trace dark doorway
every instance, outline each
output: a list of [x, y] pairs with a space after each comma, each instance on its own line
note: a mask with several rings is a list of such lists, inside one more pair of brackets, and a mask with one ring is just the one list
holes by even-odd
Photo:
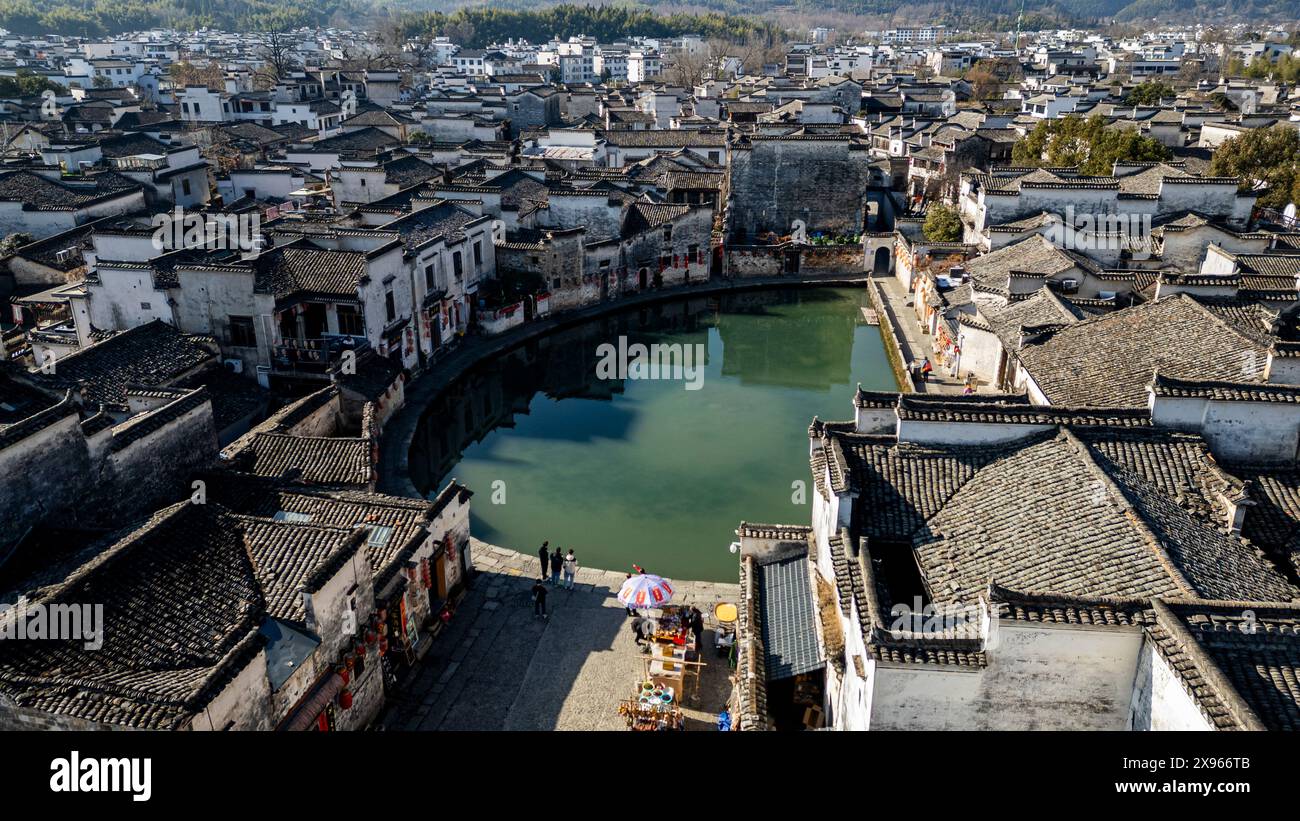
[[794, 250], [785, 252], [784, 261], [784, 269], [786, 274], [798, 274], [800, 270], [800, 264], [801, 252]]
[[648, 272], [646, 268], [641, 268], [638, 275], [639, 287], [640, 290], [646, 290], [648, 283]]
[[879, 274], [884, 274], [889, 272], [890, 264], [890, 249], [887, 247], [881, 247], [876, 250], [874, 255], [873, 272]]
[[286, 340], [295, 340], [299, 338], [297, 317], [292, 308], [279, 313], [279, 327], [281, 339]]
[[326, 306], [321, 303], [309, 303], [304, 306], [303, 315], [303, 324], [305, 339], [318, 339], [323, 337], [327, 331]]

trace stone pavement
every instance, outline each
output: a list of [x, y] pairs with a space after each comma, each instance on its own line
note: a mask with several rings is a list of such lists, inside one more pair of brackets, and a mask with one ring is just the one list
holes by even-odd
[[[547, 619], [534, 616], [530, 590], [540, 570], [537, 557], [471, 540], [471, 554], [477, 574], [448, 627], [437, 637], [427, 655], [390, 698], [381, 723], [386, 730], [625, 730], [624, 720], [617, 714], [618, 701], [629, 696], [643, 676], [643, 657], [634, 644], [629, 618], [615, 596], [627, 574], [579, 567], [573, 591], [549, 588]], [[739, 584], [673, 581], [677, 592], [673, 603], [693, 604], [706, 614], [704, 669], [697, 698], [691, 697], [690, 686], [683, 705], [688, 729], [712, 730], [731, 690], [729, 663], [713, 653], [714, 604], [719, 601], [738, 602]]]
[[[919, 321], [912, 303], [914, 295], [907, 292], [893, 275], [872, 276], [872, 281], [879, 285], [892, 315], [888, 313], [880, 315], [880, 322], [890, 322], [899, 341], [905, 364], [929, 355], [934, 362], [934, 340]], [[940, 372], [941, 368], [936, 366], [928, 381], [912, 384], [914, 391], [922, 393], [963, 394], [965, 380], [952, 377]], [[977, 381], [976, 393], [994, 393], [993, 386], [982, 381]]]

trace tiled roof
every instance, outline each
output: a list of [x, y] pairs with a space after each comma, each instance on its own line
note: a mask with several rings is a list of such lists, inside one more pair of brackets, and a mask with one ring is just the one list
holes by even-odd
[[1292, 606], [1269, 606], [1235, 601], [1231, 602], [1154, 602], [1157, 623], [1149, 630], [1153, 642], [1213, 727], [1226, 730], [1300, 730], [1300, 608]]
[[158, 320], [115, 334], [92, 346], [81, 349], [58, 360], [54, 380], [60, 383], [79, 385], [84, 402], [122, 408], [126, 402], [127, 385], [164, 386], [216, 357], [209, 338], [183, 334], [173, 326]]
[[281, 477], [292, 471], [301, 481], [328, 486], [368, 486], [373, 478], [370, 441], [364, 438], [304, 437], [273, 433], [263, 433], [256, 436], [249, 449], [248, 463], [240, 467], [256, 475], [273, 478]]
[[766, 674], [768, 682], [778, 681], [821, 668], [825, 664], [817, 635], [814, 612], [815, 608], [810, 581], [810, 570], [807, 552], [805, 547], [803, 551], [759, 560], [755, 565], [761, 612], [761, 630], [765, 653]]
[[437, 203], [400, 218], [383, 226], [384, 230], [397, 232], [406, 246], [412, 249], [441, 238], [450, 244], [464, 240], [464, 227], [482, 218], [471, 211], [449, 202], [437, 202]]
[[358, 282], [367, 270], [365, 254], [357, 251], [326, 249], [298, 243], [273, 249], [260, 255], [254, 264], [256, 271], [256, 288], [259, 292], [272, 294], [279, 300], [302, 294], [340, 297], [356, 299]]
[[[827, 432], [820, 450], [813, 453], [814, 470], [831, 469], [833, 483], [856, 495], [853, 514], [855, 532], [869, 541], [912, 542], [928, 590], [935, 601], [974, 601], [991, 582], [1025, 592], [1091, 598], [1145, 599], [1154, 596], [1189, 596], [1275, 601], [1300, 598], [1300, 593], [1259, 550], [1227, 532], [1225, 499], [1241, 496], [1242, 483], [1218, 468], [1201, 438], [1159, 429], [1059, 428], [1000, 445], [921, 445], [896, 441], [891, 437]], [[842, 543], [830, 549], [839, 583], [850, 548]]]
[[29, 171], [20, 170], [0, 174], [0, 201], [21, 202], [26, 208], [39, 211], [68, 211], [86, 207], [107, 198], [141, 189], [139, 185], [121, 175], [109, 172], [98, 174], [88, 178], [94, 185], [76, 185], [50, 180]]
[[95, 721], [145, 728], [174, 728], [199, 709], [261, 648], [255, 634], [264, 612], [263, 594], [240, 531], [217, 506], [184, 503], [159, 511], [148, 524], [123, 538], [54, 587], [42, 590], [34, 601], [49, 603], [97, 602], [103, 604], [103, 647], [88, 651], [81, 641], [0, 641], [0, 691], [23, 707]]
[[1016, 272], [1041, 275], [1046, 278], [1056, 276], [1074, 269], [1086, 271], [1096, 270], [1097, 266], [1078, 254], [1059, 248], [1041, 235], [1037, 234], [968, 261], [965, 266], [976, 286], [1006, 291], [1011, 273]]
[[1179, 294], [1150, 303], [1145, 303], [1060, 328], [1048, 336], [1028, 341], [1017, 355], [1039, 388], [1053, 404], [1146, 407], [1146, 388], [1155, 372], [1177, 378], [1194, 380], [1259, 381], [1267, 360], [1267, 346], [1247, 336], [1188, 296]]

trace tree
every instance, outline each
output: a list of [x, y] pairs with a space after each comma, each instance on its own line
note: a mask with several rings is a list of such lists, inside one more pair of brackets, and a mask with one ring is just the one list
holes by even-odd
[[1217, 148], [1212, 158], [1209, 170], [1212, 175], [1241, 177], [1243, 190], [1250, 190], [1260, 186], [1268, 188], [1260, 196], [1257, 203], [1262, 206], [1281, 210], [1290, 202], [1300, 203], [1300, 133], [1292, 125], [1280, 123], [1266, 129], [1255, 129], [1226, 141]]
[[97, 89], [102, 89], [111, 88], [113, 85], [112, 80], [108, 77], [104, 75], [96, 75], [92, 82], [93, 87]]
[[284, 30], [273, 30], [268, 33], [259, 53], [264, 62], [261, 68], [255, 72], [255, 78], [263, 87], [272, 87], [298, 67], [292, 53], [294, 46]]
[[965, 73], [964, 79], [971, 84], [973, 97], [978, 100], [984, 100], [993, 97], [1001, 86], [1001, 82], [997, 76], [992, 60], [979, 60]]
[[174, 86], [182, 87], [187, 86], [203, 86], [213, 90], [219, 90], [223, 88], [224, 80], [224, 74], [219, 64], [215, 62], [209, 62], [202, 66], [186, 61], [176, 61], [169, 66], [169, 72]]
[[0, 97], [18, 97], [37, 96], [47, 89], [52, 90], [59, 94], [65, 94], [67, 89], [43, 76], [34, 74], [30, 69], [19, 68], [13, 77], [0, 77]]
[[1144, 82], [1134, 87], [1123, 97], [1123, 102], [1128, 105], [1154, 106], [1159, 104], [1162, 99], [1175, 96], [1175, 91], [1170, 85], [1156, 80]]
[[1110, 175], [1116, 162], [1154, 162], [1168, 160], [1171, 156], [1169, 149], [1153, 138], [1145, 137], [1133, 127], [1109, 126], [1099, 114], [1085, 119], [1072, 114], [1063, 118], [1044, 121], [1013, 147], [1012, 160], [1015, 165], [1076, 167], [1085, 175]]
[[922, 227], [922, 232], [926, 239], [932, 242], [955, 242], [960, 240], [963, 234], [963, 225], [957, 212], [953, 209], [941, 203], [934, 203], [927, 209], [925, 222]]

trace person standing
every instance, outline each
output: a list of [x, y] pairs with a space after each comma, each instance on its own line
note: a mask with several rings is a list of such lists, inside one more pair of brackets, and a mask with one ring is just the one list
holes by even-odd
[[702, 653], [703, 649], [702, 637], [704, 628], [704, 623], [702, 613], [698, 608], [692, 606], [690, 626], [694, 636], [696, 653]]
[[574, 585], [574, 579], [576, 574], [577, 564], [574, 551], [571, 548], [564, 560], [563, 565], [564, 582], [567, 589], [572, 589]]
[[544, 541], [538, 552], [541, 566], [541, 575], [543, 582], [548, 575], [549, 557], [549, 550], [548, 552], [549, 541]]
[[532, 588], [532, 592], [534, 600], [534, 615], [547, 618], [546, 604], [547, 594], [547, 590], [544, 583], [546, 578], [543, 576], [536, 581]]
[[656, 622], [648, 616], [639, 614], [631, 621], [636, 645], [642, 648], [642, 653], [649, 653], [656, 629]]
[[933, 370], [933, 366], [928, 357], [925, 357], [922, 362], [921, 371], [922, 382], [928, 382], [930, 375]]
[[559, 584], [564, 558], [560, 548], [557, 546], [553, 553], [549, 556], [551, 576], [551, 583], [557, 585]]
[[[628, 604], [625, 609], [628, 616], [637, 616], [638, 614], [636, 609], [630, 604]], [[628, 573], [630, 574], [626, 574], [625, 583], [632, 578], [632, 574]]]

